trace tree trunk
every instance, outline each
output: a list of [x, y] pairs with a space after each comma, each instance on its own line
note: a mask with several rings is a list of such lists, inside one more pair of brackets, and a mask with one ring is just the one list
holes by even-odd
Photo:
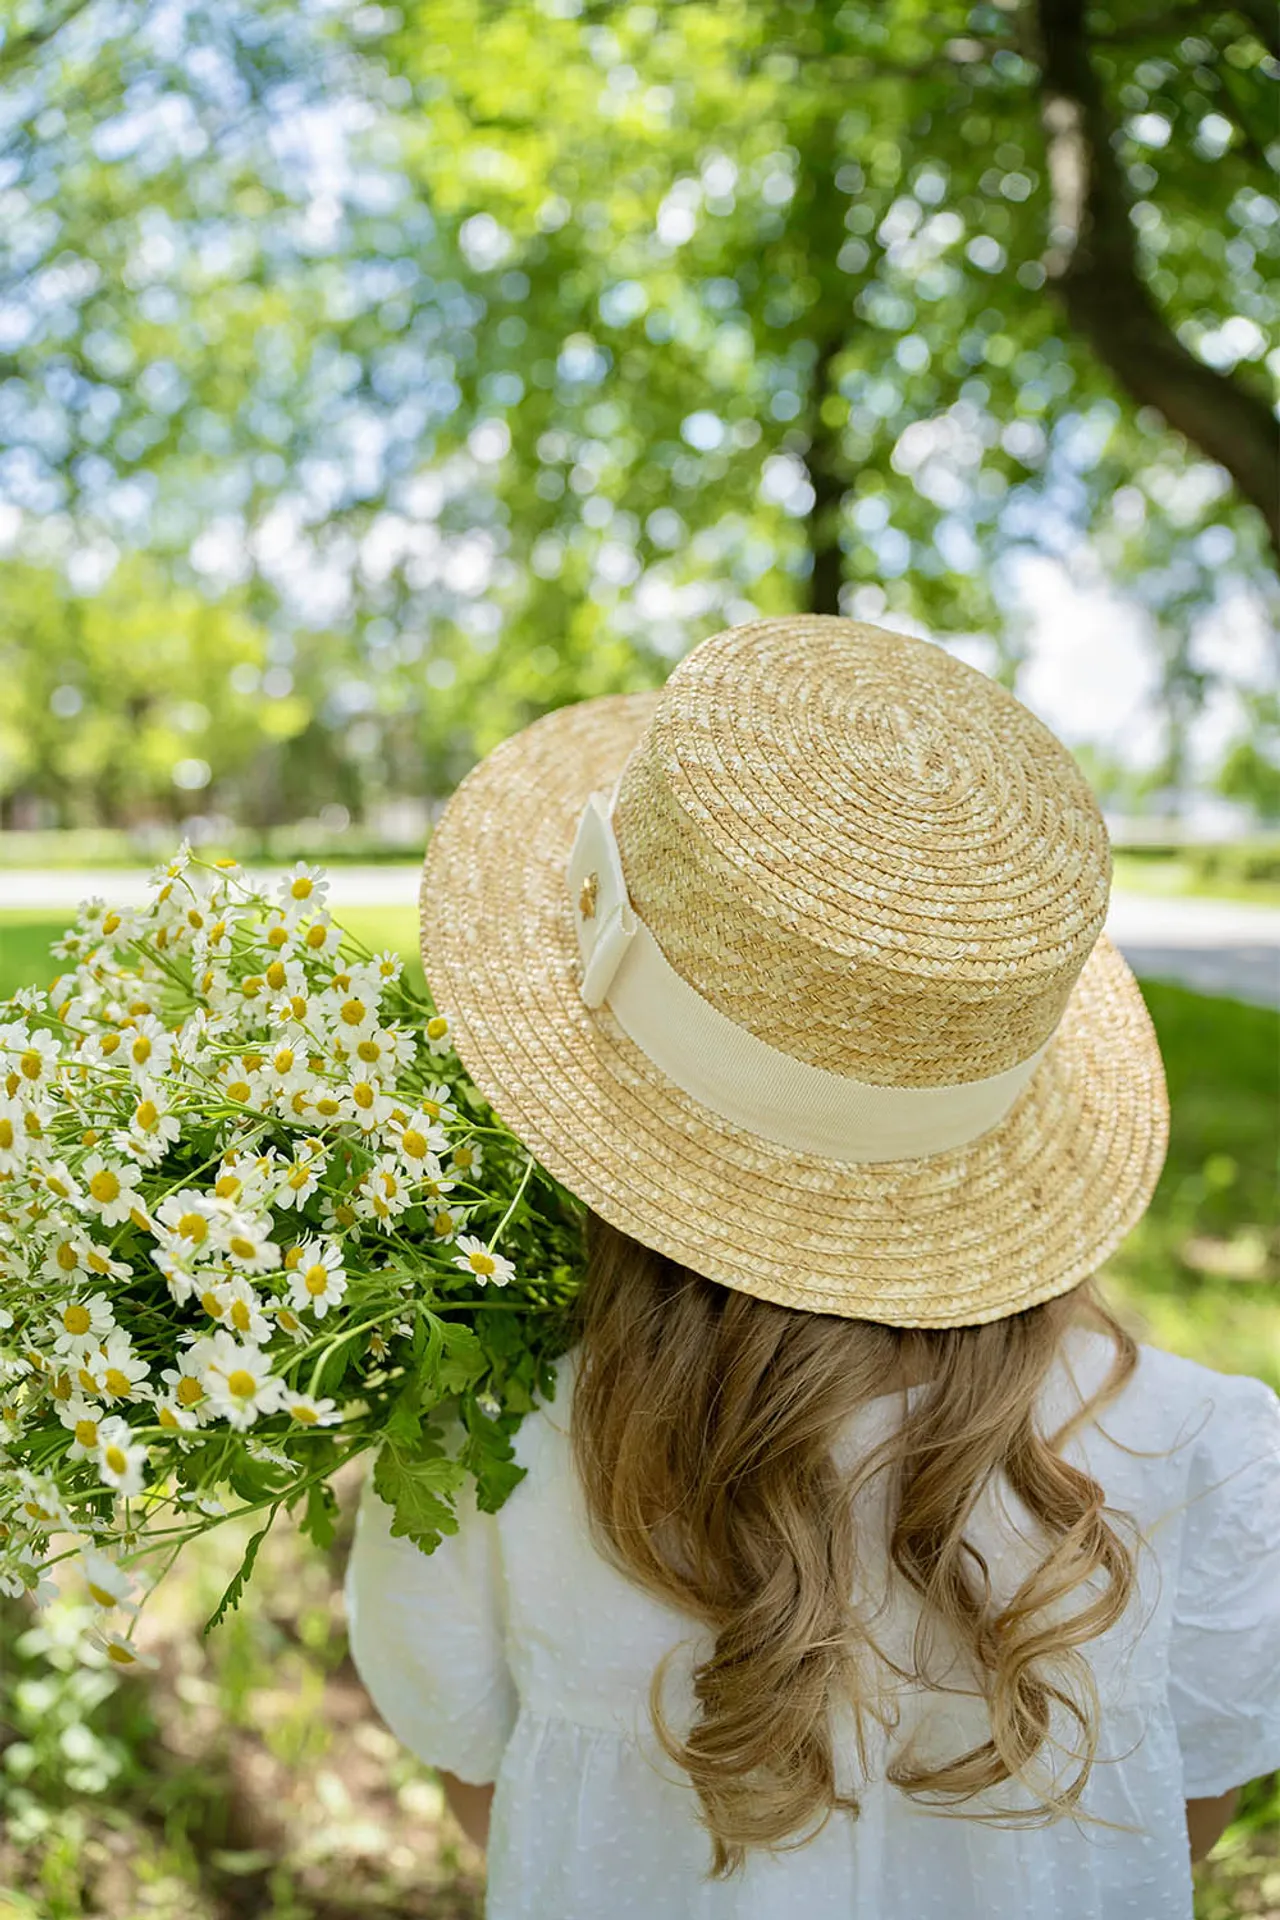
[[1264, 399], [1233, 377], [1209, 368], [1182, 345], [1139, 275], [1126, 183], [1115, 154], [1113, 121], [1091, 60], [1085, 22], [1086, 0], [1037, 0], [1036, 19], [1041, 49], [1041, 118], [1046, 131], [1053, 225], [1044, 265], [1070, 319], [1135, 402], [1156, 408], [1172, 428], [1229, 473], [1243, 497], [1263, 514], [1273, 546], [1280, 556], [1280, 453], [1274, 420]]

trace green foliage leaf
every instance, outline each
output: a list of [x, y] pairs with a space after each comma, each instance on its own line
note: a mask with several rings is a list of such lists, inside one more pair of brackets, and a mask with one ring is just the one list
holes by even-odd
[[435, 1440], [427, 1437], [414, 1451], [392, 1442], [384, 1443], [375, 1464], [373, 1476], [374, 1492], [396, 1511], [391, 1530], [392, 1537], [409, 1537], [425, 1551], [432, 1552], [444, 1535], [458, 1532], [458, 1522], [452, 1501], [466, 1480], [466, 1471], [461, 1462], [448, 1458]]
[[239, 1568], [224, 1592], [214, 1612], [202, 1628], [202, 1636], [207, 1636], [211, 1630], [219, 1624], [227, 1611], [235, 1609], [239, 1603], [245, 1586], [252, 1573], [260, 1546], [270, 1529], [279, 1506], [273, 1506], [266, 1523], [250, 1540]]

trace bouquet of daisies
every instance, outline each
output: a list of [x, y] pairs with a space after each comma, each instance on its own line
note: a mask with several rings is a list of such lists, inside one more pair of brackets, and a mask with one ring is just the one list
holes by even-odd
[[523, 1413], [554, 1390], [553, 1360], [567, 1345], [582, 1254], [582, 1209], [497, 1122], [453, 1055], [448, 1018], [406, 983], [398, 955], [368, 951], [329, 916], [323, 872], [299, 863], [271, 894], [230, 862], [202, 863], [186, 846], [153, 876], [149, 904], [133, 912], [90, 900], [53, 952], [66, 966], [48, 991], [25, 989], [0, 1010], [0, 1591], [53, 1597], [52, 1564], [74, 1557], [102, 1614], [89, 1638], [120, 1668], [145, 1662], [132, 1636], [140, 1606], [189, 1539], [236, 1515], [264, 1518], [205, 1632], [238, 1602], [260, 1544], [282, 1505], [319, 1546], [333, 1540], [333, 1474], [356, 1455], [375, 1447], [374, 1488], [396, 1510], [393, 1530], [429, 1551], [455, 1526], [454, 1497], [470, 1477], [480, 1507], [495, 1511], [519, 1478], [510, 1438]]

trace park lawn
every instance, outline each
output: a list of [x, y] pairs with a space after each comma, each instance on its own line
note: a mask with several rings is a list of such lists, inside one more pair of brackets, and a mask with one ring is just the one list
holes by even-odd
[[[341, 1586], [361, 1469], [340, 1490], [342, 1515], [333, 1549], [319, 1555], [283, 1515], [266, 1541], [247, 1603], [205, 1641], [198, 1630], [239, 1561], [253, 1523], [233, 1523], [204, 1539], [155, 1600], [162, 1624], [160, 1672], [128, 1679], [97, 1704], [67, 1659], [50, 1675], [46, 1626], [21, 1602], [0, 1599], [0, 1888], [0, 1920], [229, 1920], [337, 1920], [337, 1915], [398, 1915], [403, 1920], [480, 1920], [484, 1865], [451, 1822], [432, 1774], [401, 1749], [373, 1714], [346, 1653]], [[1106, 1291], [1135, 1335], [1224, 1371], [1256, 1374], [1280, 1390], [1280, 1229], [1277, 1224], [1277, 1064], [1280, 1060], [1280, 1014], [1150, 981], [1142, 984], [1164, 1055], [1173, 1111], [1169, 1152], [1150, 1210], [1105, 1267]], [[1250, 1786], [1237, 1819], [1197, 1875], [1197, 1920], [1264, 1920], [1280, 1911], [1280, 1779]], [[0, 997], [57, 971], [46, 950], [64, 923], [32, 913], [0, 919]], [[374, 950], [394, 945], [417, 967], [412, 909], [344, 913], [344, 923]]]

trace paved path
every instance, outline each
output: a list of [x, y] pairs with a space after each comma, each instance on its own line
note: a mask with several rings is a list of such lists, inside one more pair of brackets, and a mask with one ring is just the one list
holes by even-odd
[[[1256, 1004], [1280, 1008], [1280, 909], [1202, 899], [1164, 898], [1114, 890], [1106, 928], [1138, 975], [1182, 983], [1201, 992], [1233, 996]], [[121, 870], [33, 872], [0, 869], [0, 910], [23, 909], [72, 914], [80, 901], [95, 892], [123, 905], [140, 903], [146, 896], [147, 873]], [[349, 907], [415, 907], [420, 868], [415, 864], [330, 868], [330, 903], [338, 913]], [[255, 875], [269, 881], [284, 869], [254, 868]]]

